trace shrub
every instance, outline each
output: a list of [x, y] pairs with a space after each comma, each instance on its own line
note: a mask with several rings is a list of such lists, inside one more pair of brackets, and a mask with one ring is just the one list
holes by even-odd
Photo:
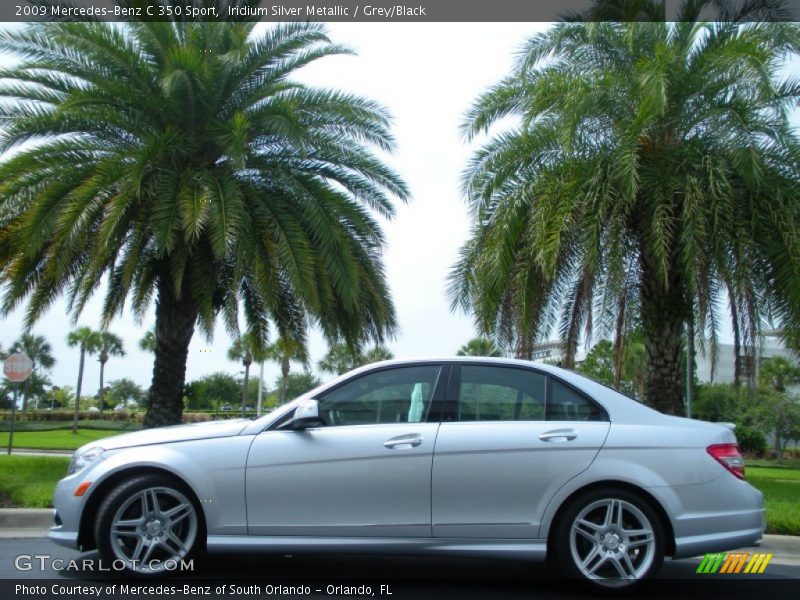
[[739, 447], [745, 453], [761, 456], [767, 449], [767, 443], [765, 435], [760, 431], [752, 427], [741, 424], [736, 424], [735, 433]]
[[697, 393], [692, 408], [692, 417], [713, 422], [731, 422], [739, 420], [740, 408], [741, 403], [739, 393], [732, 384], [699, 384], [696, 389]]

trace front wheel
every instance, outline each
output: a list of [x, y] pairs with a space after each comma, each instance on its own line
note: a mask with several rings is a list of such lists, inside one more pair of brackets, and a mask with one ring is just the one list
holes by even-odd
[[620, 489], [608, 491], [598, 490], [585, 494], [574, 501], [566, 511], [557, 528], [555, 546], [558, 563], [566, 575], [580, 579], [596, 589], [631, 589], [655, 574], [663, 563], [664, 553], [664, 533], [659, 517], [649, 504], [633, 493]]
[[121, 483], [102, 502], [98, 512], [95, 537], [101, 557], [116, 569], [139, 575], [156, 575], [176, 570], [182, 560], [190, 559], [199, 545], [200, 519], [197, 508], [190, 498], [188, 490], [166, 477], [154, 474], [135, 477]]

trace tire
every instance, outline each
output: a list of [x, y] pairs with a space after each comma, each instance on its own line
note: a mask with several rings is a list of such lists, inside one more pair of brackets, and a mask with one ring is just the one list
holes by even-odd
[[621, 488], [590, 490], [570, 503], [557, 524], [553, 546], [557, 563], [563, 574], [580, 581], [594, 591], [617, 592], [628, 591], [636, 588], [656, 574], [663, 563], [665, 543], [664, 529], [659, 516], [648, 503], [635, 493]]
[[100, 505], [95, 530], [95, 540], [105, 568], [141, 576], [154, 576], [176, 571], [181, 561], [193, 558], [202, 546], [201, 541], [203, 529], [201, 512], [189, 490], [183, 485], [165, 476], [156, 474], [148, 474], [133, 477], [122, 482], [105, 497]]

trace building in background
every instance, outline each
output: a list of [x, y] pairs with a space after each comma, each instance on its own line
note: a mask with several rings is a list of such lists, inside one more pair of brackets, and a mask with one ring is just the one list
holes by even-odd
[[[696, 373], [698, 381], [702, 383], [732, 383], [734, 379], [735, 366], [734, 359], [734, 344], [718, 344], [718, 350], [717, 363], [712, 375], [712, 364], [710, 350], [710, 341], [706, 340], [705, 353], [697, 345], [696, 360]], [[757, 378], [758, 365], [760, 361], [779, 356], [794, 360], [794, 356], [785, 347], [779, 337], [781, 330], [770, 330], [766, 332], [763, 345], [755, 363], [747, 356], [739, 356], [741, 377], [743, 382], [747, 380], [750, 373], [755, 369], [753, 375]]]

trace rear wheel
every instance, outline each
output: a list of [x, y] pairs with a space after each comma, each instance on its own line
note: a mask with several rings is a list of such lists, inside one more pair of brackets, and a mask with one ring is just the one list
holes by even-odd
[[575, 500], [567, 509], [557, 526], [555, 544], [558, 563], [566, 575], [580, 579], [596, 589], [630, 589], [655, 575], [663, 562], [664, 552], [664, 538], [663, 527], [658, 516], [648, 503], [637, 495], [624, 489], [590, 491]]
[[121, 483], [104, 499], [99, 508], [95, 534], [98, 549], [103, 559], [116, 570], [123, 570], [141, 575], [156, 575], [175, 570], [181, 561], [192, 557], [199, 546], [201, 524], [198, 510], [185, 487], [164, 476], [152, 474], [135, 477]]

